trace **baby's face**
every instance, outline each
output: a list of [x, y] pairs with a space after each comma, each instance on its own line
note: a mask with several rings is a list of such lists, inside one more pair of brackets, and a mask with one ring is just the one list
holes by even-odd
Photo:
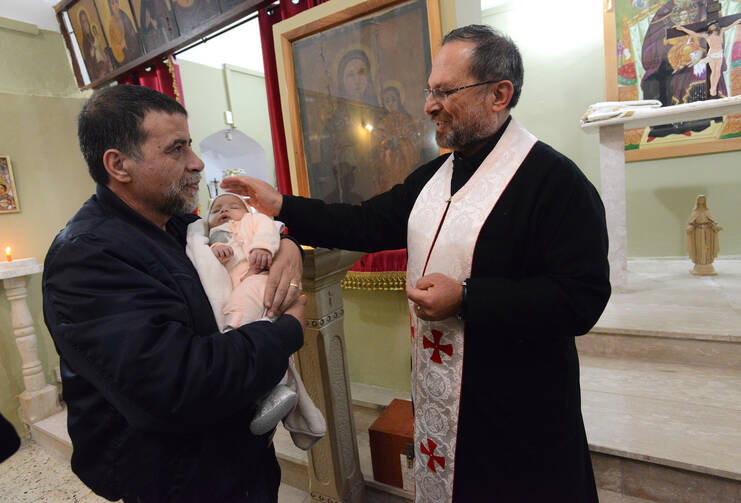
[[247, 211], [245, 205], [238, 197], [230, 195], [226, 195], [218, 198], [213, 205], [209, 217], [209, 228], [222, 224], [230, 220], [240, 221]]

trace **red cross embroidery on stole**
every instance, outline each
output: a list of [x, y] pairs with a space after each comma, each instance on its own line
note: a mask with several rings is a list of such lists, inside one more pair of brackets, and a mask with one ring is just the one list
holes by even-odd
[[433, 440], [428, 438], [427, 441], [428, 446], [425, 446], [424, 442], [420, 442], [420, 449], [423, 454], [429, 456], [428, 460], [427, 465], [429, 469], [436, 473], [436, 461], [444, 470], [445, 464], [445, 458], [441, 456], [434, 455], [437, 445]]
[[443, 334], [437, 330], [431, 330], [432, 334], [434, 338], [434, 342], [424, 336], [423, 345], [423, 349], [434, 349], [432, 356], [430, 358], [434, 363], [442, 364], [442, 359], [440, 355], [441, 351], [450, 357], [453, 355], [453, 348], [452, 344], [440, 345], [440, 340]]

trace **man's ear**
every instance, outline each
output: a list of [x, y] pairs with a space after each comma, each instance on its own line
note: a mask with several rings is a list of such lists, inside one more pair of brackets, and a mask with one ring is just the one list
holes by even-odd
[[508, 107], [514, 93], [514, 87], [510, 80], [503, 80], [498, 82], [494, 83], [491, 91], [494, 99], [493, 98], [492, 108], [494, 112], [500, 112], [504, 110]]
[[126, 165], [130, 159], [130, 157], [116, 149], [108, 149], [103, 155], [103, 164], [110, 178], [122, 184], [130, 183], [132, 179]]

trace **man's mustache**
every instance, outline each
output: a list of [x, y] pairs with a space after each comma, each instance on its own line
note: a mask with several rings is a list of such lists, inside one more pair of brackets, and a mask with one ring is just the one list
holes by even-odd
[[186, 187], [187, 185], [196, 184], [200, 183], [201, 178], [201, 174], [198, 174], [194, 175], [182, 178], [179, 184], [179, 188], [182, 189]]

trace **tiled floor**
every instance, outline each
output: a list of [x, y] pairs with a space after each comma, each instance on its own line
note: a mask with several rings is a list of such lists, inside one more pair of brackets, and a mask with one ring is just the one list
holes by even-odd
[[62, 461], [33, 442], [28, 441], [24, 443], [19, 451], [0, 465], [0, 501], [11, 503], [31, 503], [44, 502], [55, 503], [59, 502], [100, 503], [108, 501], [103, 498], [97, 496], [78, 479], [72, 472], [68, 462]]
[[[30, 441], [26, 441], [12, 457], [0, 464], [0, 503], [103, 503], [109, 501], [96, 495], [79, 480], [72, 472], [68, 462], [50, 454], [41, 447]], [[279, 503], [308, 503], [310, 499], [309, 494], [293, 487], [282, 484], [279, 490]]]
[[[83, 485], [71, 471], [68, 463], [48, 454], [45, 450], [31, 442], [26, 442], [15, 455], [0, 465], [0, 500], [4, 503], [103, 503], [108, 501], [96, 495]], [[310, 494], [282, 483], [279, 490], [279, 503], [310, 503]], [[599, 491], [600, 501], [604, 503], [651, 503], [644, 500], [626, 497], [610, 491]]]

